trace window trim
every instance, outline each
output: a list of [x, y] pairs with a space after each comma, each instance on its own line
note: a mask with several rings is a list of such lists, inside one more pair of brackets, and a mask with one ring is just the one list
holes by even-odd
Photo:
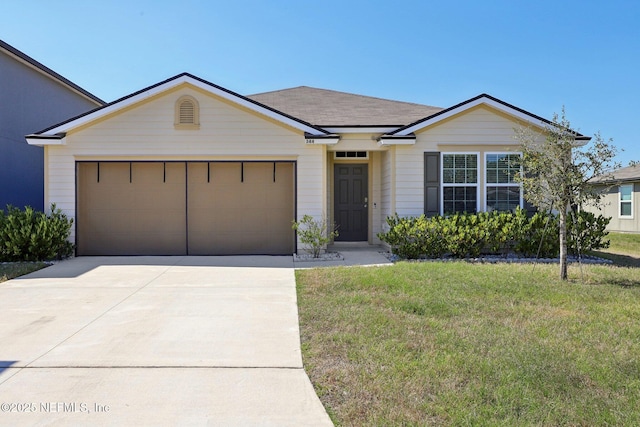
[[[182, 95], [176, 100], [174, 107], [174, 128], [179, 129], [195, 130], [200, 128], [199, 113], [199, 103], [193, 96], [189, 95]], [[180, 113], [181, 105], [186, 101], [191, 102], [193, 106], [194, 112], [193, 119], [193, 123], [180, 123]]]
[[[634, 219], [634, 189], [635, 187], [633, 183], [628, 184], [622, 184], [618, 185], [618, 215], [619, 219]], [[622, 200], [622, 187], [630, 187], [631, 189], [630, 200]], [[631, 215], [622, 215], [622, 203], [628, 203], [630, 206]]]
[[[508, 155], [513, 154], [518, 155], [522, 160], [522, 152], [518, 151], [487, 151], [489, 152], [484, 152], [482, 169], [484, 174], [483, 185], [484, 196], [483, 199], [483, 211], [486, 212], [488, 211], [487, 196], [487, 187], [512, 187], [517, 185], [519, 188], [520, 197], [519, 195], [519, 206], [522, 210], [524, 207], [523, 186], [521, 182], [511, 183], [487, 183], [487, 179], [488, 175], [487, 170], [487, 163], [488, 165], [487, 156], [490, 155]], [[522, 164], [519, 169], [522, 173]]]
[[[445, 186], [450, 187], [467, 187], [476, 186], [476, 195], [477, 207], [476, 212], [480, 212], [481, 206], [480, 193], [481, 163], [481, 152], [474, 152], [464, 151], [458, 152], [454, 151], [452, 152], [441, 152], [440, 155], [440, 207], [439, 205], [440, 215], [444, 215], [444, 206], [445, 202], [444, 197], [444, 190]], [[468, 183], [454, 184], [444, 182], [444, 155], [475, 155], [477, 160], [477, 175], [475, 184]]]

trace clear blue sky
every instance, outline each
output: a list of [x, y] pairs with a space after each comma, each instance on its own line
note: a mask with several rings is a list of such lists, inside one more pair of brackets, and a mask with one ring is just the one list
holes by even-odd
[[599, 130], [604, 138], [613, 138], [614, 145], [626, 150], [617, 157], [625, 166], [629, 160], [640, 160], [640, 145], [636, 139], [640, 113], [637, 102], [640, 97], [640, 2], [630, 0], [584, 1], [541, 0], [533, 1], [501, 0], [455, 1], [246, 0], [208, 1], [184, 0], [70, 1], [0, 0], [0, 38], [108, 102], [185, 71], [244, 95], [304, 85], [412, 102], [448, 107], [484, 92], [548, 119], [564, 106], [573, 127], [588, 136]]

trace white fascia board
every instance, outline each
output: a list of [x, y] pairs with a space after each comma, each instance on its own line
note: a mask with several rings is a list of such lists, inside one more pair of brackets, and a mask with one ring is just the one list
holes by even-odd
[[36, 146], [55, 145], [66, 145], [66, 135], [62, 136], [58, 135], [45, 136], [37, 135], [27, 135], [25, 138], [28, 144]]
[[243, 99], [235, 96], [214, 86], [211, 86], [188, 76], [181, 76], [181, 77], [161, 85], [157, 86], [113, 104], [47, 131], [45, 135], [54, 135], [58, 133], [65, 133], [74, 128], [81, 126], [152, 97], [182, 84], [187, 83], [236, 104], [244, 107], [282, 123], [305, 132], [315, 135], [322, 135], [316, 128], [309, 126]]
[[378, 146], [403, 145], [415, 145], [416, 141], [416, 136], [405, 136], [400, 138], [398, 137], [382, 137], [378, 139]]
[[314, 135], [305, 135], [305, 143], [308, 145], [336, 145], [340, 141], [340, 137], [338, 135], [324, 136], [320, 136], [314, 139]]
[[395, 135], [407, 135], [444, 120], [448, 118], [470, 109], [479, 105], [486, 105], [522, 120], [538, 127], [543, 126], [543, 123], [526, 114], [514, 109], [508, 107], [491, 99], [483, 97], [438, 115], [432, 119], [426, 120], [408, 128], [403, 130]]
[[360, 134], [367, 133], [380, 134], [384, 134], [392, 132], [400, 128], [399, 126], [387, 127], [326, 127], [322, 126], [323, 129], [331, 133], [340, 134]]

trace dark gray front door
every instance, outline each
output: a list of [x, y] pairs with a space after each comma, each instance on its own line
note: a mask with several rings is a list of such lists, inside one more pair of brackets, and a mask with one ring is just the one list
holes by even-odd
[[335, 164], [334, 169], [334, 219], [338, 228], [339, 236], [335, 239], [338, 241], [368, 241], [368, 168], [367, 164]]

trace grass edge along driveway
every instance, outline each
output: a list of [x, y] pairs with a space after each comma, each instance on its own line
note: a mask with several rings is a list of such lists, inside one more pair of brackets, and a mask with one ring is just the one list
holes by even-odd
[[296, 271], [304, 365], [318, 394], [336, 425], [456, 425], [460, 424], [501, 425], [640, 425], [640, 269], [628, 267], [610, 266], [571, 266], [569, 283], [557, 281], [557, 265], [473, 264], [461, 262], [400, 263], [386, 268], [331, 268]]
[[41, 262], [13, 262], [9, 263], [0, 263], [0, 283], [21, 276], [41, 269], [48, 266], [48, 264]]

